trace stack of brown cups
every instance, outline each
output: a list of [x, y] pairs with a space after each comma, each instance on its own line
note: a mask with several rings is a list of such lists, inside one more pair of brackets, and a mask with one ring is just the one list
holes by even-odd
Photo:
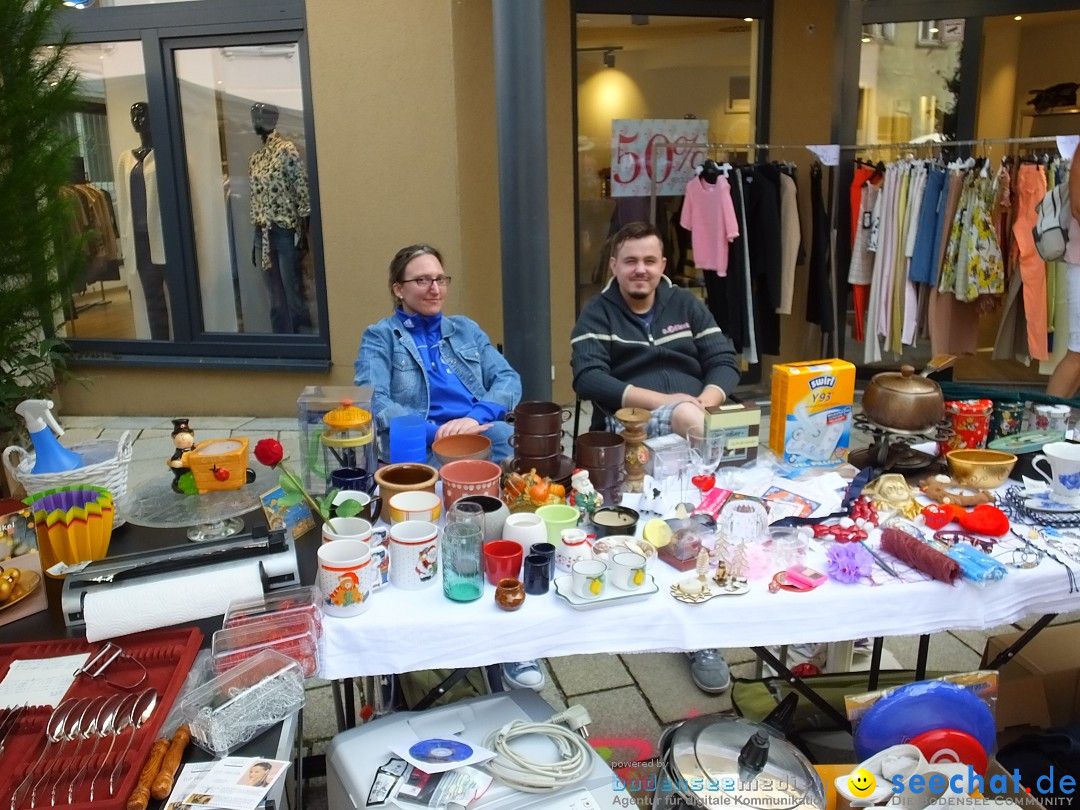
[[625, 475], [625, 442], [621, 435], [611, 432], [594, 431], [582, 434], [578, 437], [575, 450], [575, 463], [577, 467], [588, 471], [590, 480], [595, 489], [603, 496], [605, 505], [616, 505], [620, 502]]
[[559, 475], [563, 459], [561, 445], [563, 433], [562, 424], [570, 415], [570, 411], [553, 402], [530, 401], [519, 403], [515, 409], [506, 416], [506, 421], [514, 425], [514, 433], [508, 441], [515, 451], [514, 468], [523, 472], [534, 468], [539, 475], [554, 478]]

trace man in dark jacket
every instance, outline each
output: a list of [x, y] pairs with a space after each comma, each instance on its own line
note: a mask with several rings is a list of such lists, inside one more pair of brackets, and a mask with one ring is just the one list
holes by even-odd
[[694, 295], [673, 285], [664, 274], [665, 262], [661, 237], [655, 226], [640, 221], [623, 227], [613, 238], [609, 265], [613, 277], [601, 293], [586, 304], [572, 332], [573, 390], [609, 414], [622, 407], [641, 407], [654, 412], [647, 429], [650, 436], [674, 432], [683, 436], [692, 425], [703, 426], [704, 408], [722, 404], [739, 380], [740, 372], [732, 342], [722, 333], [706, 306]]
[[[622, 407], [640, 407], [653, 411], [647, 427], [650, 436], [674, 432], [684, 436], [691, 426], [704, 427], [704, 408], [722, 404], [739, 382], [740, 373], [732, 342], [723, 334], [705, 305], [691, 293], [673, 286], [663, 273], [665, 265], [661, 235], [651, 224], [640, 222], [625, 226], [612, 239], [609, 267], [614, 278], [585, 306], [572, 332], [572, 362], [575, 392], [610, 414]], [[692, 653], [691, 678], [700, 689], [713, 694], [725, 691], [731, 684], [729, 666], [717, 649], [705, 649]]]

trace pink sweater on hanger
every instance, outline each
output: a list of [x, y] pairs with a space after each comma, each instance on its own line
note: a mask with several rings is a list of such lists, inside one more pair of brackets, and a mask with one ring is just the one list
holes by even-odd
[[739, 236], [738, 224], [732, 198], [730, 185], [725, 177], [718, 177], [715, 184], [708, 183], [697, 177], [687, 184], [680, 220], [681, 226], [691, 231], [695, 266], [704, 270], [713, 270], [722, 277], [727, 275], [729, 244]]

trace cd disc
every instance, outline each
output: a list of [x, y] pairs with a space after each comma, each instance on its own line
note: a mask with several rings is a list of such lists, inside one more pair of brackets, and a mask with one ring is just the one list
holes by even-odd
[[409, 748], [409, 755], [419, 761], [430, 763], [442, 763], [463, 761], [472, 756], [473, 750], [470, 746], [460, 741], [443, 739], [429, 739], [418, 742]]

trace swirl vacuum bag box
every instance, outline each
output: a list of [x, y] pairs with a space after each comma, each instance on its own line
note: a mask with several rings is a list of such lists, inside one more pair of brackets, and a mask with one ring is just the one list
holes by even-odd
[[831, 359], [775, 365], [772, 374], [770, 432], [769, 447], [788, 464], [801, 467], [832, 466], [846, 462], [850, 436], [856, 367], [848, 361]]

